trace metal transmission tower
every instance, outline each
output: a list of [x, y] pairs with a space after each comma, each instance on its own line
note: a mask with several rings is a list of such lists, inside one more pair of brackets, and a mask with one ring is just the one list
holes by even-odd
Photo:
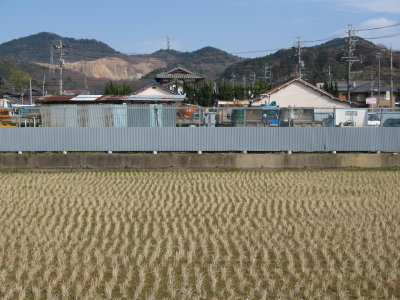
[[298, 76], [301, 80], [304, 75], [301, 71], [305, 69], [305, 65], [303, 60], [302, 59], [302, 53], [306, 50], [301, 48], [303, 43], [298, 36], [297, 41], [295, 44], [295, 49], [296, 51], [295, 56], [297, 57], [296, 72], [296, 76]]
[[63, 66], [65, 63], [64, 59], [63, 57], [68, 53], [64, 51], [64, 47], [62, 43], [62, 40], [60, 40], [59, 39], [58, 44], [54, 45], [53, 46], [54, 51], [59, 55], [58, 61], [59, 75], [59, 94], [62, 95], [63, 93]]
[[347, 71], [347, 97], [348, 101], [350, 101], [351, 93], [351, 81], [353, 76], [355, 72], [351, 72], [351, 68], [354, 63], [359, 61], [359, 60], [354, 54], [356, 42], [359, 40], [355, 37], [355, 31], [357, 30], [352, 29], [352, 25], [348, 24], [348, 30], [347, 32], [348, 36], [346, 40], [347, 44], [347, 56], [342, 57], [347, 63], [348, 70]]
[[171, 38], [168, 34], [167, 37], [167, 50], [171, 50]]

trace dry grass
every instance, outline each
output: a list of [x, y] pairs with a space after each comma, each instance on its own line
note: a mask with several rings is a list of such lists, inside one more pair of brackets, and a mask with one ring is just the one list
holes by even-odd
[[396, 171], [317, 171], [241, 172], [93, 172], [49, 173], [0, 173], [1, 190], [0, 211], [0, 297], [6, 299], [88, 298], [159, 299], [377, 299], [400, 299], [400, 172]]

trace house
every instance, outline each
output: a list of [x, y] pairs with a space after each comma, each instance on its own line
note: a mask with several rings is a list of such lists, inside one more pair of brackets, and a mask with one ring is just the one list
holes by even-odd
[[180, 93], [173, 90], [164, 85], [162, 85], [158, 82], [156, 80], [152, 80], [152, 81], [130, 93], [128, 97], [129, 101], [132, 101], [136, 103], [143, 102], [147, 103], [148, 102], [158, 103], [163, 102], [168, 102], [172, 103], [183, 102], [186, 96]]
[[176, 112], [175, 107], [184, 101], [186, 95], [181, 95], [162, 86], [158, 83], [153, 81], [127, 95], [51, 95], [40, 98], [37, 102], [40, 106], [42, 121], [42, 126], [47, 127], [176, 127]]
[[184, 83], [188, 83], [195, 84], [204, 80], [205, 78], [202, 76], [188, 70], [182, 67], [178, 67], [168, 71], [157, 74], [154, 78], [157, 82], [164, 86], [169, 88], [169, 89], [177, 91], [181, 93], [183, 91], [183, 87]]
[[0, 98], [7, 98], [11, 103], [16, 104], [26, 105], [33, 104], [36, 99], [43, 96], [42, 89], [37, 87], [31, 86], [31, 91], [28, 86], [24, 89], [19, 92], [15, 91], [15, 86], [6, 80], [5, 76], [0, 76]]
[[[378, 90], [380, 90], [380, 101], [379, 106], [384, 107], [390, 107], [390, 95], [391, 87], [383, 85], [378, 88], [376, 82], [366, 81], [355, 81], [351, 83], [350, 92], [350, 97], [355, 106], [364, 107], [368, 107], [367, 98], [378, 98]], [[341, 81], [336, 84], [338, 84], [339, 98], [343, 100], [347, 100], [347, 93], [348, 87], [346, 81]], [[399, 95], [399, 91], [395, 89], [394, 94], [395, 100], [397, 103]]]
[[261, 106], [274, 104], [281, 107], [308, 107], [306, 108], [328, 107], [343, 108], [350, 107], [350, 103], [335, 97], [331, 94], [304, 80], [298, 77], [294, 77], [263, 93], [252, 102], [252, 106]]

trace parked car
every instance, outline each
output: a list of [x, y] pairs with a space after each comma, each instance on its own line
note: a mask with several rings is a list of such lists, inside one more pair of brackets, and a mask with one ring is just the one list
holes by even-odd
[[384, 127], [400, 127], [400, 119], [390, 118], [386, 120], [385, 120], [383, 124]]

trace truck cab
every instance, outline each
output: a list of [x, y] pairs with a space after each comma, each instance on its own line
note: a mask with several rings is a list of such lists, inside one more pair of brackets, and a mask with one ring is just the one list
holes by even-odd
[[381, 125], [381, 121], [379, 116], [378, 113], [368, 113], [368, 118], [367, 125], [370, 126], [379, 126]]
[[262, 112], [262, 116], [261, 121], [265, 122], [265, 125], [269, 127], [279, 127], [280, 111], [280, 109], [276, 106], [263, 106]]

